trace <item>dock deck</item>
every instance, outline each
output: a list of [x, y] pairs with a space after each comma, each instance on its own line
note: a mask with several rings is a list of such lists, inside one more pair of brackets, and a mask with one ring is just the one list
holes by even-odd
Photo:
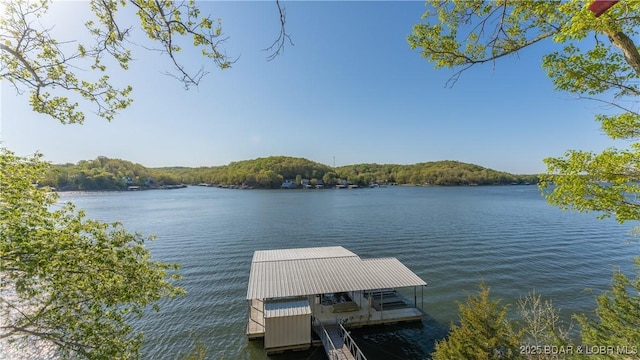
[[250, 303], [250, 315], [248, 320], [247, 329], [247, 333], [248, 339], [259, 339], [264, 338], [265, 331], [264, 330], [264, 324], [263, 301], [260, 299], [252, 299]]
[[[350, 292], [353, 302], [357, 306], [357, 310], [349, 311], [341, 311], [344, 307], [336, 309], [335, 305], [327, 305], [315, 304], [312, 306], [313, 316], [317, 321], [325, 326], [330, 326], [340, 320], [348, 327], [360, 327], [373, 325], [392, 324], [403, 322], [421, 321], [424, 315], [420, 309], [411, 306], [409, 300], [403, 298], [405, 302], [409, 306], [402, 308], [394, 308], [387, 310], [383, 308], [378, 310], [372, 306], [369, 308], [369, 301], [363, 292]], [[265, 331], [264, 326], [263, 302], [259, 299], [253, 299], [250, 303], [250, 314], [247, 325], [247, 335], [249, 339], [259, 339], [264, 338]]]

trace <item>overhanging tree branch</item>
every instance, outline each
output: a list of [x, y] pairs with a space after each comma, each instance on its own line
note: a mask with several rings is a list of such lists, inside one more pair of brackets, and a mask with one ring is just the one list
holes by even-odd
[[287, 42], [292, 46], [294, 46], [293, 42], [289, 35], [286, 31], [286, 10], [281, 4], [279, 0], [275, 1], [279, 13], [280, 27], [280, 32], [278, 38], [268, 47], [262, 50], [271, 52], [271, 54], [267, 56], [268, 61], [273, 60], [283, 52]]
[[[412, 49], [420, 49], [422, 57], [433, 63], [436, 68], [453, 68], [457, 70], [445, 85], [452, 86], [464, 72], [474, 65], [494, 61], [507, 55], [515, 54], [545, 39], [552, 38], [559, 48], [542, 57], [542, 67], [558, 90], [610, 106], [607, 112], [595, 116], [604, 132], [612, 139], [632, 140], [628, 148], [620, 150], [615, 148], [605, 150], [598, 154], [581, 151], [568, 151], [564, 157], [544, 159], [548, 172], [540, 177], [541, 188], [546, 191], [547, 199], [551, 204], [580, 211], [604, 211], [603, 216], [615, 216], [619, 222], [640, 219], [640, 204], [633, 199], [640, 196], [640, 188], [637, 183], [640, 166], [640, 112], [638, 105], [640, 70], [640, 52], [635, 41], [639, 34], [640, 1], [622, 1], [616, 6], [609, 8], [604, 16], [596, 17], [589, 9], [590, 1], [571, 0], [559, 1], [511, 0], [469, 2], [464, 0], [444, 0], [436, 2], [428, 2], [423, 23], [416, 24], [407, 40]], [[608, 36], [611, 44], [600, 41], [599, 34]], [[582, 41], [592, 35], [595, 39], [595, 45]], [[599, 181], [606, 181], [608, 185], [602, 185]]]
[[608, 36], [612, 43], [622, 51], [627, 62], [634, 70], [639, 78], [640, 76], [640, 54], [636, 46], [632, 40], [626, 34], [621, 31], [617, 31], [605, 30], [605, 32]]

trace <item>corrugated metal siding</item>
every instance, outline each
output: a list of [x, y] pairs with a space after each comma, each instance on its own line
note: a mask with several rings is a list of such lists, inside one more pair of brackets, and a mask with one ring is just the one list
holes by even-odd
[[311, 310], [308, 299], [298, 299], [296, 300], [284, 300], [268, 301], [264, 303], [264, 318], [282, 317], [289, 316], [307, 315], [311, 314]]
[[266, 350], [270, 349], [291, 346], [309, 344], [311, 343], [311, 314], [294, 316], [269, 318], [265, 318], [265, 329], [264, 346]]
[[356, 256], [344, 257], [307, 258], [294, 260], [280, 261], [261, 261], [252, 263], [247, 295], [247, 299], [260, 299], [302, 296], [325, 293], [405, 287], [427, 285], [424, 281], [395, 258], [369, 259], [363, 260]]
[[[378, 259], [370, 259], [362, 260], [362, 266], [365, 274], [369, 274], [373, 277], [369, 279], [372, 283], [379, 282], [381, 286], [375, 287], [377, 289], [399, 287], [409, 287], [414, 286], [427, 285], [426, 282], [395, 258], [380, 258]], [[387, 284], [396, 284], [392, 286]]]
[[358, 256], [341, 246], [335, 246], [333, 247], [325, 247], [303, 248], [288, 249], [266, 250], [255, 251], [252, 262], [279, 261], [294, 260], [309, 259], [326, 258], [341, 257]]

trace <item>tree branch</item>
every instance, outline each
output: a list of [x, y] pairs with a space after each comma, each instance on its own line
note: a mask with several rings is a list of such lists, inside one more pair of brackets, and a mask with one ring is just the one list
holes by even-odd
[[287, 41], [292, 46], [294, 46], [292, 40], [287, 32], [285, 27], [286, 21], [286, 9], [281, 5], [279, 0], [275, 0], [276, 4], [279, 13], [280, 25], [280, 32], [278, 38], [268, 47], [262, 50], [265, 51], [271, 51], [271, 55], [267, 56], [268, 61], [271, 61], [284, 52], [284, 49]]
[[640, 54], [637, 48], [634, 43], [627, 35], [620, 31], [614, 32], [616, 31], [605, 30], [605, 32], [608, 36], [611, 42], [622, 51], [627, 62], [634, 70], [639, 78], [640, 76]]
[[4, 44], [0, 44], [0, 49], [9, 53], [22, 63], [25, 68], [32, 75], [34, 79], [37, 83], [37, 86], [41, 87], [44, 86], [44, 82], [42, 80], [35, 71], [29, 62], [18, 52], [12, 49]]

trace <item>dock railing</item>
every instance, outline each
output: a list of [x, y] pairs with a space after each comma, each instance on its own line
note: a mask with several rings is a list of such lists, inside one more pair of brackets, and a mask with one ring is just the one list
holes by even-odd
[[366, 360], [366, 358], [353, 339], [350, 334], [344, 327], [340, 322], [339, 327], [345, 345], [356, 360]]
[[320, 321], [314, 318], [314, 325], [320, 329], [320, 336], [326, 353], [330, 360], [339, 360], [338, 351], [335, 346], [330, 336], [325, 328]]
[[332, 341], [331, 336], [327, 330], [321, 322], [315, 318], [313, 319], [314, 327], [317, 329], [329, 360], [351, 359], [360, 360], [367, 360], [366, 358], [342, 323], [336, 319], [336, 326], [332, 329], [337, 329], [337, 333], [333, 336], [339, 336], [342, 341], [340, 348], [336, 347], [336, 344]]

